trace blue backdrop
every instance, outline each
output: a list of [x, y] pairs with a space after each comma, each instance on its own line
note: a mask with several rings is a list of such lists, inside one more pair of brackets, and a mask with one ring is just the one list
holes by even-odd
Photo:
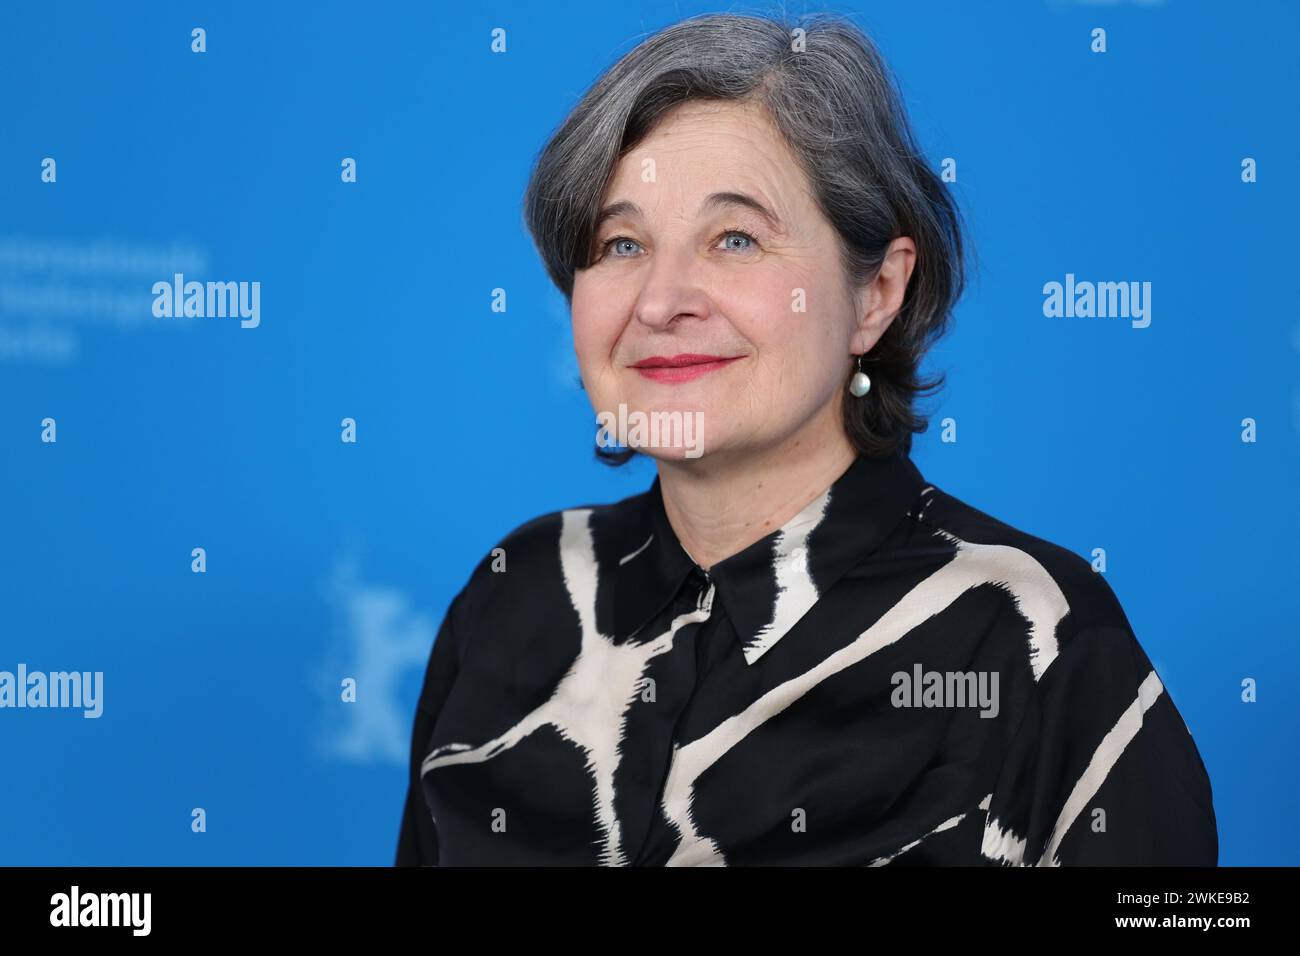
[[[643, 1], [632, 4], [488, 2], [450, 12], [434, 4], [4, 4], [0, 31], [0, 669], [103, 671], [102, 717], [65, 709], [0, 709], [0, 862], [10, 864], [390, 864], [398, 832], [411, 718], [428, 649], [445, 608], [479, 558], [511, 528], [542, 511], [623, 497], [649, 486], [649, 462], [616, 472], [593, 461], [594, 416], [578, 384], [564, 299], [550, 286], [521, 220], [521, 197], [535, 153], [598, 73], [646, 34], [693, 13], [771, 11], [771, 6]], [[1011, 524], [1087, 556], [1104, 547], [1107, 577], [1200, 747], [1213, 783], [1224, 864], [1300, 864], [1296, 825], [1298, 444], [1300, 440], [1300, 321], [1293, 306], [1298, 6], [1292, 3], [880, 2], [787, 8], [850, 13], [882, 46], [934, 167], [955, 159], [954, 192], [971, 227], [980, 267], [930, 365], [950, 374], [912, 456], [930, 482]], [[260, 283], [260, 321], [155, 318], [151, 286], [174, 276]], [[1070, 274], [1081, 280], [1151, 282], [1151, 320], [1045, 317], [1043, 285]], [[339, 701], [344, 676], [359, 679], [357, 703]], [[356, 420], [356, 443], [341, 442], [342, 419]], [[492, 29], [506, 30], [506, 52], [491, 52]], [[206, 549], [206, 573], [192, 572], [193, 548]], [[205, 809], [207, 832], [192, 831], [193, 809]], [[193, 52], [192, 29], [205, 29], [206, 52]], [[356, 160], [356, 183], [343, 182], [343, 159]], [[507, 290], [507, 311], [491, 310], [496, 288]]]

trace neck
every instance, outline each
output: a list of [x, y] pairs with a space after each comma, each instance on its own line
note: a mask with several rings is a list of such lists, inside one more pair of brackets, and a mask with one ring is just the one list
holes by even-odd
[[667, 517], [680, 542], [696, 563], [706, 570], [783, 526], [842, 475], [854, 461], [858, 453], [840, 427], [825, 436], [794, 435], [779, 445], [739, 455], [719, 454], [688, 461], [659, 461], [658, 472]]

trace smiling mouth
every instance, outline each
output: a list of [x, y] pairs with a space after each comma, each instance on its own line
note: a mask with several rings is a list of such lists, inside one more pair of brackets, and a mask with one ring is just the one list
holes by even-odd
[[673, 356], [658, 356], [642, 360], [630, 366], [643, 376], [655, 381], [669, 383], [678, 383], [692, 380], [721, 369], [744, 357], [735, 355], [731, 357], [685, 353]]

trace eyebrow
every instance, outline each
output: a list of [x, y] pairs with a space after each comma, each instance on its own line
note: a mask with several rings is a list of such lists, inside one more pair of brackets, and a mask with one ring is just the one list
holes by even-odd
[[[772, 230], [778, 233], [784, 233], [784, 226], [779, 217], [756, 198], [741, 192], [725, 191], [712, 193], [704, 199], [699, 208], [700, 213], [716, 209], [736, 206], [752, 210], [765, 219]], [[592, 230], [598, 230], [607, 220], [622, 216], [632, 218], [642, 216], [642, 211], [634, 202], [623, 200], [611, 204], [600, 209]]]

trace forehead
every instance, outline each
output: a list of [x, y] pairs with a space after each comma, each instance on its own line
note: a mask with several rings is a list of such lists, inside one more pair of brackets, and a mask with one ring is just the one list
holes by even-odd
[[[618, 161], [606, 197], [617, 199], [621, 193], [660, 191], [666, 186], [676, 194], [702, 194], [718, 189], [743, 188], [761, 193], [775, 204], [797, 205], [808, 192], [806, 181], [795, 157], [762, 107], [750, 103], [689, 101], [668, 112], [639, 143]], [[653, 160], [653, 177], [645, 175]]]

